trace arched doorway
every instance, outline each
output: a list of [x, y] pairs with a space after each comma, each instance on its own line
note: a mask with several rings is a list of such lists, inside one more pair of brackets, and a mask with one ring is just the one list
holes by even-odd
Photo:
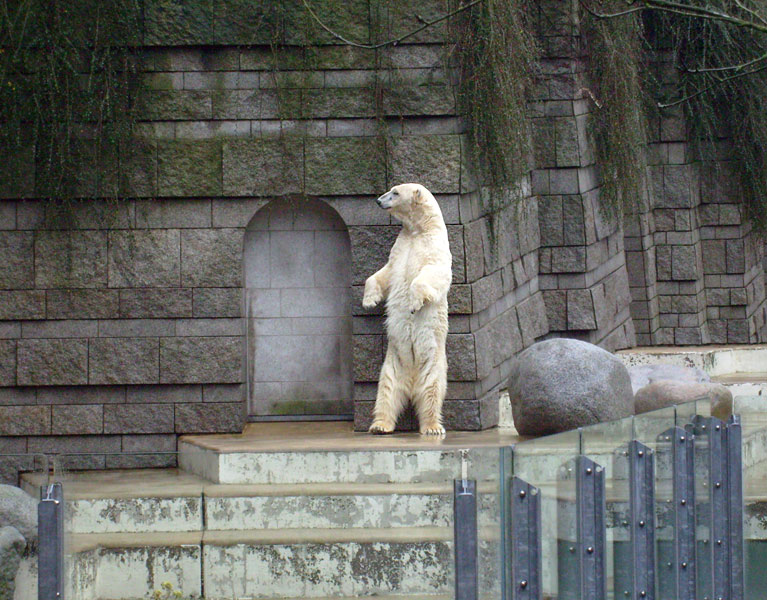
[[349, 234], [340, 216], [328, 204], [315, 200], [279, 200], [271, 202], [255, 214], [247, 228], [244, 240], [245, 314], [247, 329], [246, 359], [249, 420], [334, 419], [351, 419], [353, 415], [352, 379], [351, 255]]

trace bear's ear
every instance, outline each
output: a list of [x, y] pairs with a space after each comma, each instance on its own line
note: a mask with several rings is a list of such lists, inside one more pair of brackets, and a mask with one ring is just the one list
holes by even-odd
[[412, 195], [412, 202], [415, 204], [421, 204], [424, 200], [423, 195], [422, 195], [420, 190], [416, 188], [416, 189], [413, 190]]

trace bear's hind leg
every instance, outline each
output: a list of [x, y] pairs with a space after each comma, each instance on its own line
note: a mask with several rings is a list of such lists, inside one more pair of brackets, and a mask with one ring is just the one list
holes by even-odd
[[397, 371], [394, 358], [389, 350], [383, 364], [379, 380], [375, 405], [373, 415], [373, 422], [369, 429], [369, 433], [380, 434], [385, 434], [394, 432], [397, 419], [405, 404], [406, 398], [401, 382], [397, 381]]
[[416, 383], [413, 396], [413, 401], [418, 417], [420, 434], [425, 435], [445, 435], [445, 430], [442, 424], [442, 407], [445, 396], [447, 383], [446, 378], [446, 364], [442, 365], [442, 361], [437, 361], [428, 368], [421, 372]]

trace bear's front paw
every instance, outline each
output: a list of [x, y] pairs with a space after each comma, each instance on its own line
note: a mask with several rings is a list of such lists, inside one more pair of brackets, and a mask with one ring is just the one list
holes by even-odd
[[363, 297], [362, 304], [363, 308], [370, 309], [374, 307], [382, 300], [382, 296], [379, 291], [374, 293], [365, 293]]
[[411, 314], [413, 314], [422, 308], [424, 304], [424, 299], [416, 295], [411, 295], [409, 303], [409, 309]]
[[373, 434], [388, 434], [394, 432], [394, 425], [380, 420], [376, 420], [369, 428], [369, 432]]
[[446, 433], [445, 428], [441, 424], [437, 423], [433, 423], [420, 428], [421, 435], [425, 435], [444, 436]]

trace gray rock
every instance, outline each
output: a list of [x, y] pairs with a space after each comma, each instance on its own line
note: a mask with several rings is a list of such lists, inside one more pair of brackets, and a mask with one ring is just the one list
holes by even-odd
[[642, 365], [630, 366], [628, 369], [634, 394], [635, 394], [642, 388], [654, 382], [666, 380], [691, 383], [702, 383], [709, 382], [710, 378], [708, 374], [700, 369], [693, 367], [685, 367], [667, 364], [655, 364], [651, 365]]
[[0, 527], [14, 527], [23, 535], [27, 542], [37, 542], [37, 501], [31, 496], [19, 488], [14, 486], [0, 484]]
[[550, 339], [533, 345], [518, 355], [513, 362], [508, 385], [515, 427], [521, 435], [544, 435], [568, 430], [609, 420], [619, 419], [633, 414], [633, 396], [628, 371], [618, 358], [595, 345], [573, 339]]
[[0, 598], [14, 598], [15, 579], [25, 546], [25, 542], [24, 538], [16, 528], [9, 526], [0, 527]]
[[677, 380], [659, 380], [643, 387], [635, 393], [635, 412], [638, 414], [700, 399], [709, 399], [711, 403], [711, 414], [723, 420], [729, 417], [732, 411], [733, 396], [729, 389], [720, 384], [708, 382], [700, 382]]

